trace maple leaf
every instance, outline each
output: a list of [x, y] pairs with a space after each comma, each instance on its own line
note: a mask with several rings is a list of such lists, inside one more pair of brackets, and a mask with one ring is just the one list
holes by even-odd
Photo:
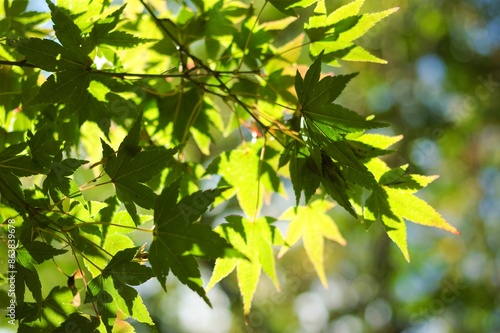
[[250, 221], [240, 216], [232, 215], [225, 218], [228, 223], [219, 225], [215, 230], [230, 243], [235, 249], [247, 257], [245, 258], [221, 258], [217, 259], [212, 277], [207, 286], [207, 291], [211, 288], [218, 282], [236, 269], [237, 273], [239, 289], [243, 298], [244, 312], [245, 316], [248, 316], [251, 308], [251, 304], [259, 279], [262, 269], [271, 278], [277, 290], [281, 289], [276, 274], [273, 245], [280, 245], [284, 243], [281, 234], [277, 228], [270, 224], [276, 220], [274, 218], [266, 217], [262, 217], [254, 221]]
[[278, 256], [281, 257], [295, 244], [302, 238], [304, 248], [316, 271], [323, 285], [327, 287], [328, 285], [324, 269], [324, 238], [332, 240], [344, 246], [346, 243], [334, 221], [326, 212], [333, 207], [333, 203], [321, 200], [315, 200], [308, 205], [302, 207], [290, 208], [279, 217], [280, 220], [291, 220], [287, 232], [285, 239], [285, 244], [280, 251]]

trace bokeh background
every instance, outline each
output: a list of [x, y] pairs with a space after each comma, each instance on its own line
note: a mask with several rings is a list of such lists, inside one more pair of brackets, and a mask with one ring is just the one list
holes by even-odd
[[[441, 175], [430, 187], [419, 193], [462, 233], [459, 237], [436, 229], [408, 224], [408, 239], [411, 261], [407, 263], [379, 226], [375, 225], [368, 230], [335, 207], [331, 212], [348, 243], [345, 248], [331, 242], [326, 243], [326, 260], [329, 288], [324, 289], [300, 246], [293, 249], [277, 262], [282, 291], [277, 292], [268, 278], [262, 277], [247, 326], [244, 321], [236, 280], [234, 274], [208, 292], [213, 305], [212, 310], [194, 293], [173, 279], [168, 282], [169, 291], [166, 295], [155, 280], [138, 287], [161, 332], [219, 333], [234, 332], [360, 333], [383, 332], [427, 333], [500, 332], [500, 13], [500, 2], [496, 0], [395, 0], [380, 2], [371, 0], [365, 4], [364, 11], [375, 11], [396, 6], [401, 9], [364, 36], [360, 44], [390, 63], [386, 65], [348, 63], [331, 70], [336, 73], [362, 72], [345, 90], [341, 104], [364, 114], [373, 114], [393, 125], [385, 133], [403, 134], [405, 138], [388, 161], [392, 166], [408, 164], [410, 172]], [[268, 209], [276, 216], [286, 209], [286, 200], [276, 198]], [[267, 5], [263, 17], [267, 20], [276, 19], [281, 14]], [[203, 270], [205, 281], [209, 279], [211, 267], [207, 265]], [[261, 8], [263, 0], [255, 0], [255, 8]], [[43, 5], [42, 1], [32, 0], [33, 6]], [[212, 218], [216, 220], [219, 210], [212, 212]], [[0, 332], [8, 332], [0, 324]], [[348, 1], [334, 1], [340, 5]]]

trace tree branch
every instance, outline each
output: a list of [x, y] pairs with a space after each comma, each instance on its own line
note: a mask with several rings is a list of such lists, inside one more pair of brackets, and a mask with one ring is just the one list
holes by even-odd
[[27, 62], [27, 60], [15, 61], [0, 60], [0, 65], [17, 66], [21, 67], [38, 68], [38, 67], [34, 65]]
[[[186, 71], [182, 73], [169, 73], [157, 74], [139, 73], [117, 72], [112, 72], [93, 69], [88, 71], [92, 74], [103, 75], [117, 77], [123, 79], [126, 77], [151, 78], [157, 78], [182, 77], [186, 78], [189, 76], [195, 77], [210, 76], [240, 75], [256, 75], [260, 74], [260, 70], [242, 71], [220, 71], [210, 70], [209, 72], [201, 73], [193, 73], [193, 69]], [[41, 67], [29, 63], [25, 60], [16, 61], [0, 60], [0, 65], [24, 67], [42, 69]]]

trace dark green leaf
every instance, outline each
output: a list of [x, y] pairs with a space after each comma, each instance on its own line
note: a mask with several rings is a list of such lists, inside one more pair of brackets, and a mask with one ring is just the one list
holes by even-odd
[[30, 103], [32, 105], [51, 103], [52, 104], [64, 102], [71, 99], [77, 99], [86, 94], [90, 83], [90, 76], [89, 72], [82, 68], [76, 68], [56, 73], [51, 75], [41, 87], [38, 93]]
[[298, 151], [297, 147], [298, 143], [294, 143], [295, 147], [291, 156], [290, 161], [289, 167], [290, 177], [295, 194], [296, 200], [296, 205], [298, 207], [301, 196], [302, 191], [304, 187], [304, 174], [306, 162], [306, 158], [298, 155]]
[[121, 31], [114, 31], [105, 35], [101, 35], [97, 40], [97, 44], [105, 44], [111, 46], [126, 48], [131, 48], [144, 43], [157, 41], [154, 39], [144, 38], [140, 38], [132, 35], [128, 33]]
[[30, 150], [31, 155], [34, 161], [41, 165], [46, 169], [50, 169], [52, 162], [53, 157], [60, 152], [60, 143], [54, 139], [52, 134], [49, 135], [46, 125], [43, 125], [34, 135], [28, 130], [28, 142]]
[[108, 333], [112, 331], [116, 319], [119, 312], [123, 313], [126, 318], [130, 317], [140, 322], [153, 326], [155, 326], [140, 296], [134, 288], [129, 285], [138, 285], [143, 283], [153, 277], [153, 273], [150, 268], [133, 261], [138, 251], [138, 248], [128, 248], [117, 253], [111, 260], [101, 274], [96, 277], [89, 282], [86, 296], [85, 303], [96, 303], [101, 317]]
[[148, 209], [153, 209], [157, 196], [149, 187], [143, 184], [136, 182], [130, 182], [126, 179], [121, 181], [114, 182], [119, 200], [126, 204], [131, 204], [135, 203], [141, 207]]
[[14, 174], [20, 176], [29, 176], [37, 174], [40, 174], [44, 172], [43, 168], [42, 168], [31, 160], [28, 156], [17, 156], [0, 161], [0, 170], [12, 172]]
[[92, 333], [98, 333], [97, 329], [100, 323], [98, 318], [86, 315], [80, 314], [75, 312], [70, 314], [67, 319], [67, 320], [60, 324], [56, 329], [51, 332], [56, 333], [81, 332]]
[[55, 6], [50, 0], [46, 0], [51, 12], [52, 21], [54, 22], [54, 30], [58, 39], [61, 43], [74, 59], [78, 60], [78, 62], [90, 64], [91, 60], [84, 54], [82, 49], [84, 41], [81, 35], [83, 33], [70, 17], [64, 13], [63, 9]]
[[28, 142], [21, 142], [19, 143], [10, 145], [10, 146], [0, 151], [0, 160], [5, 159], [9, 157], [13, 157], [24, 151], [28, 146]]
[[47, 39], [30, 38], [28, 39], [24, 38], [19, 40], [11, 42], [18, 52], [26, 56], [26, 58], [29, 63], [39, 67], [44, 70], [54, 72], [70, 69], [75, 70], [79, 70], [83, 69], [84, 65], [72, 57], [73, 56], [59, 44], [51, 40]]
[[[340, 94], [344, 89], [350, 80], [358, 74], [356, 73], [347, 75], [326, 76], [318, 82], [314, 81], [311, 82], [311, 88], [306, 91], [303, 102], [301, 103], [304, 110], [313, 110], [317, 108], [320, 108], [333, 102]], [[319, 55], [317, 59], [322, 59]]]
[[127, 5], [125, 4], [118, 9], [109, 15], [105, 18], [100, 20], [93, 25], [91, 33], [91, 38], [98, 39], [105, 36], [115, 28], [120, 20], [120, 16]]
[[24, 215], [27, 213], [24, 198], [24, 193], [23, 193], [20, 179], [9, 172], [0, 172], [0, 200], [4, 203], [13, 208], [21, 214]]
[[[23, 253], [23, 258], [30, 258], [29, 261], [31, 263], [36, 263], [40, 264], [45, 261], [51, 259], [56, 256], [68, 252], [65, 250], [57, 249], [48, 244], [44, 242], [36, 241], [31, 242], [27, 243], [23, 246], [25, 247], [18, 248], [17, 253]], [[29, 260], [25, 260], [26, 262]]]
[[[31, 292], [35, 300], [38, 303], [42, 302], [42, 288], [39, 276], [36, 269], [33, 265], [34, 261], [30, 254], [26, 251], [18, 251], [16, 258], [16, 269], [17, 273], [16, 278], [16, 284], [21, 284], [26, 285]], [[20, 289], [20, 293], [18, 294], [16, 287], [16, 299], [24, 299], [24, 288]]]
[[338, 134], [346, 134], [352, 132], [359, 132], [367, 129], [371, 129], [385, 127], [386, 124], [367, 120], [358, 114], [339, 105], [335, 104], [329, 104], [313, 109], [303, 111], [304, 116], [314, 124], [313, 126], [321, 130], [325, 136], [332, 138], [339, 137]]
[[[305, 76], [303, 81], [296, 78], [296, 82], [295, 86], [303, 89], [296, 91], [300, 103], [302, 107], [306, 104], [310, 95], [315, 88], [319, 81], [320, 76], [321, 72], [321, 63], [322, 53], [320, 53], [308, 70]], [[300, 75], [297, 71], [297, 75], [301, 76]]]
[[235, 253], [230, 251], [231, 246], [208, 226], [193, 222], [199, 218], [220, 194], [223, 190], [219, 189], [204, 191], [199, 191], [189, 196], [185, 197], [177, 203], [177, 198], [179, 193], [181, 178], [180, 178], [163, 190], [156, 203], [154, 219], [155, 223], [155, 231], [153, 241], [149, 250], [149, 257], [152, 268], [162, 286], [166, 291], [166, 280], [169, 270], [183, 283], [196, 292], [210, 305], [209, 301], [202, 286], [201, 276], [194, 255], [215, 258]]
[[162, 147], [157, 147], [140, 152], [132, 158], [132, 160], [127, 163], [122, 164], [122, 165], [116, 174], [113, 179], [114, 181], [123, 180], [131, 181], [146, 182], [162, 171], [165, 167], [173, 161], [173, 156], [177, 151], [177, 149], [170, 149], [168, 150]]
[[20, 323], [18, 332], [35, 333], [41, 333], [50, 332], [62, 324], [65, 318], [76, 311], [76, 309], [73, 303], [74, 296], [70, 288], [57, 286], [53, 288], [40, 305], [36, 308], [33, 303], [26, 303], [21, 307], [17, 308], [22, 316]]

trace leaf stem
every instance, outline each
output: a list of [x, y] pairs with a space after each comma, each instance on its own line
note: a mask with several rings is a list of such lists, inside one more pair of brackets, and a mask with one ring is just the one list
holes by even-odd
[[34, 68], [38, 68], [38, 66], [28, 63], [26, 59], [25, 60], [15, 61], [0, 60], [0, 65], [14, 66], [25, 67]]

